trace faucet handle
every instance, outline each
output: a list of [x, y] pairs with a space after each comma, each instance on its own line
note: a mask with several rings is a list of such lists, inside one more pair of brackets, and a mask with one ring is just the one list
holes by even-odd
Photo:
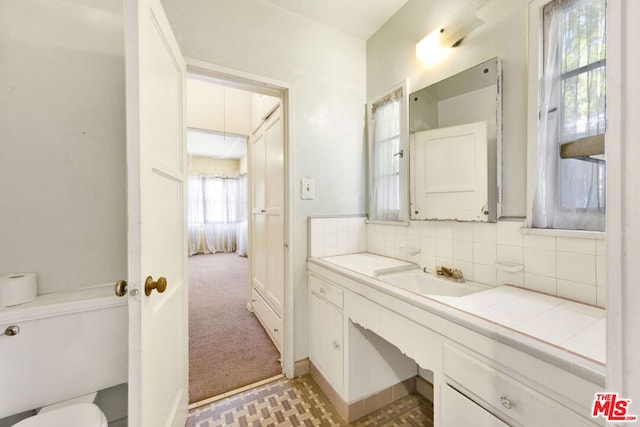
[[461, 270], [457, 269], [453, 269], [452, 271], [451, 269], [451, 277], [457, 280], [463, 279], [463, 274]]

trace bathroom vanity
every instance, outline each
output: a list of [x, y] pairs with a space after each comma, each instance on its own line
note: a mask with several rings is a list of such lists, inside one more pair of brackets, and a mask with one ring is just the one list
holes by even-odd
[[[595, 393], [604, 391], [605, 377], [604, 310], [511, 286], [490, 287], [461, 296], [429, 295], [409, 286], [401, 287], [403, 274], [423, 274], [412, 263], [366, 253], [319, 258], [310, 258], [308, 262], [310, 359], [315, 376], [340, 413], [350, 421], [367, 413], [367, 398], [397, 386], [418, 373], [418, 367], [433, 373], [435, 425], [441, 427], [468, 425], [481, 426], [521, 425], [526, 426], [581, 426], [604, 425], [603, 419], [591, 418], [591, 409]], [[458, 286], [454, 281], [444, 286]]]

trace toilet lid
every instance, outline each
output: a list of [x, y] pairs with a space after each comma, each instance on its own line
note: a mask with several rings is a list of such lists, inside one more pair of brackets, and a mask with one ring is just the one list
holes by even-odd
[[92, 403], [81, 403], [61, 408], [30, 417], [14, 425], [14, 427], [106, 427], [107, 423], [104, 415], [96, 405]]

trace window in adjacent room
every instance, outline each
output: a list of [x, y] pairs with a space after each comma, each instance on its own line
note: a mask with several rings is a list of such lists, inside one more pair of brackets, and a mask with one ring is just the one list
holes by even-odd
[[[605, 77], [606, 69], [605, 46], [605, 22], [606, 0], [555, 0], [544, 5], [541, 10], [542, 21], [531, 20], [533, 25], [541, 25], [542, 34], [535, 59], [539, 63], [537, 135], [537, 180], [533, 202], [532, 225], [538, 228], [569, 229], [603, 231], [605, 223], [605, 178], [606, 166], [604, 154], [605, 112]], [[535, 2], [531, 12], [535, 13], [535, 5], [544, 2]]]
[[407, 153], [405, 138], [406, 131], [403, 126], [406, 115], [406, 104], [404, 97], [406, 90], [406, 85], [402, 85], [393, 91], [369, 104], [369, 219], [381, 221], [397, 221], [406, 219], [406, 210], [404, 206], [406, 201], [405, 165]]

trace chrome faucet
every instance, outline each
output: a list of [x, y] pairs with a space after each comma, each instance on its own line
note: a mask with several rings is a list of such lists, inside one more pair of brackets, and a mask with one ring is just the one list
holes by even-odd
[[453, 279], [459, 282], [464, 282], [465, 280], [462, 271], [458, 269], [455, 269], [442, 266], [436, 266], [436, 274], [439, 275], [449, 278]]

